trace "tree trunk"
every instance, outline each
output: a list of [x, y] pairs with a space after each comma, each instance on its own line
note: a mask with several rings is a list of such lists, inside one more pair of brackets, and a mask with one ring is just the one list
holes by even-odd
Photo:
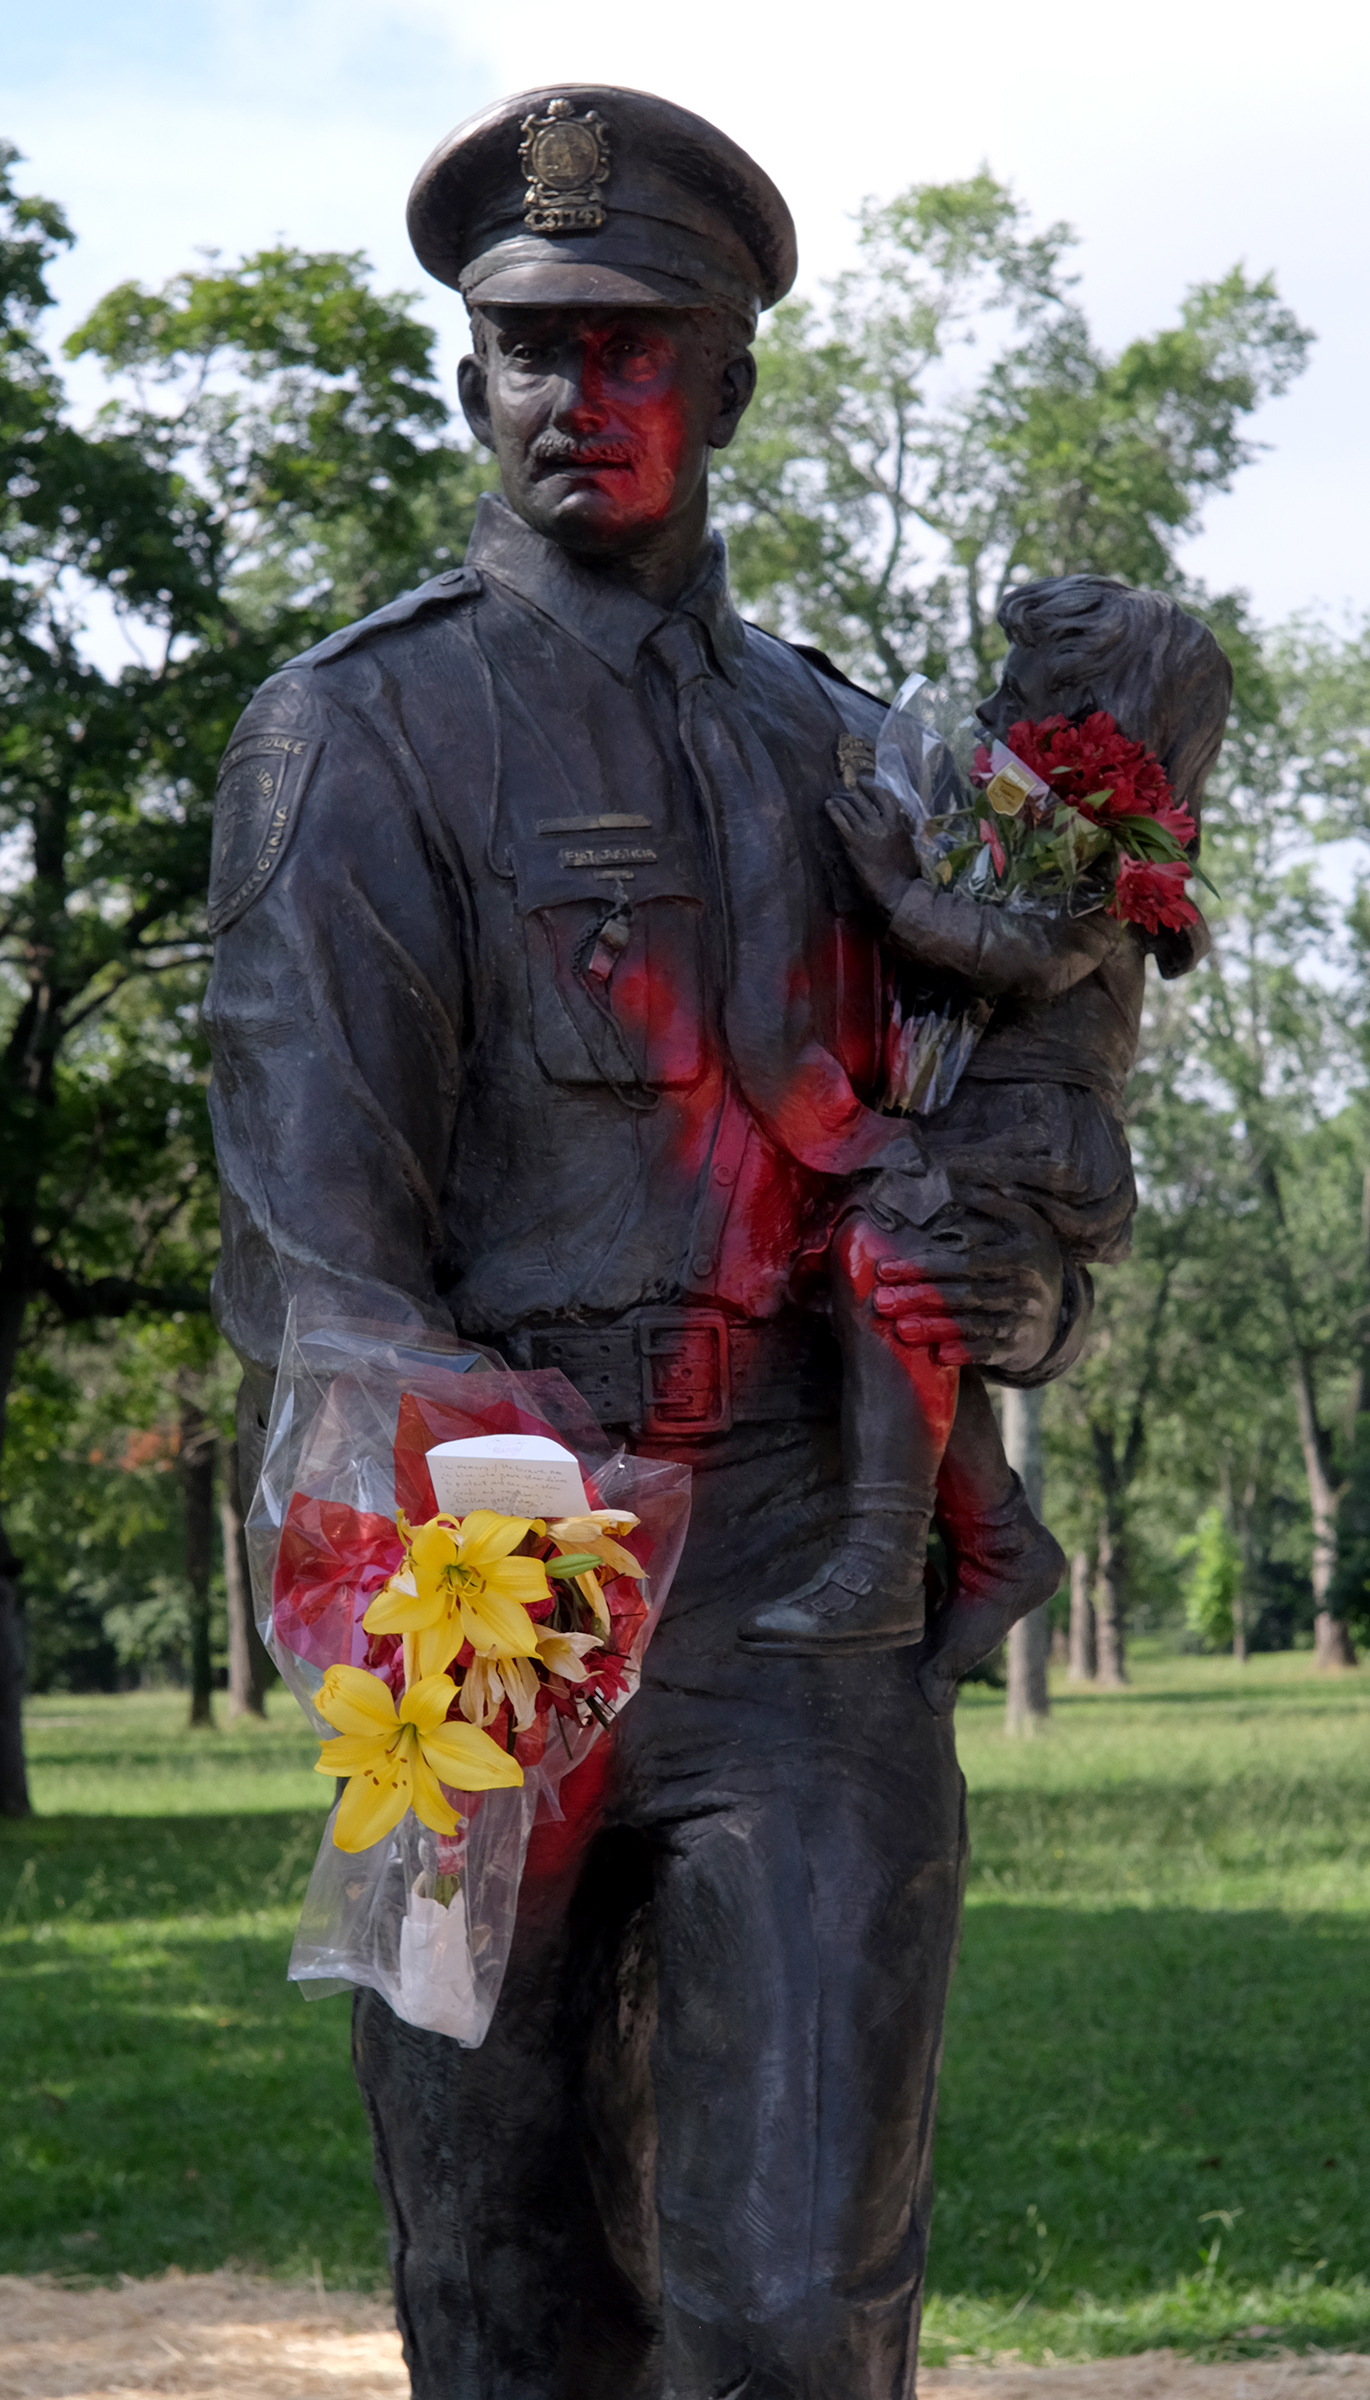
[[1326, 1600], [1336, 1563], [1338, 1493], [1331, 1478], [1331, 1441], [1319, 1417], [1311, 1365], [1302, 1354], [1295, 1360], [1295, 1396], [1300, 1438], [1309, 1493], [1313, 1533], [1312, 1586], [1314, 1603], [1315, 1661], [1319, 1668], [1330, 1669], [1356, 1665], [1356, 1655], [1347, 1624], [1327, 1609]]
[[0, 1773], [0, 1815], [11, 1818], [27, 1817], [31, 1812], [26, 1776], [22, 1719], [22, 1703], [25, 1676], [24, 1659], [25, 1648], [23, 1599], [19, 1581], [19, 1562], [13, 1559], [0, 1531]]
[[1259, 1487], [1257, 1471], [1254, 1466], [1244, 1485], [1240, 1507], [1235, 1511], [1235, 1534], [1240, 1560], [1240, 1576], [1234, 1606], [1234, 1654], [1245, 1660], [1248, 1654], [1247, 1639], [1248, 1622], [1259, 1618], [1260, 1564], [1255, 1533], [1256, 1507]]
[[[1050, 1622], [1045, 1603], [1011, 1626], [1007, 1641], [1008, 1684], [1005, 1728], [1011, 1732], [1033, 1732], [1046, 1722], [1050, 1709], [1047, 1672], [1051, 1646]], [[1043, 1503], [1042, 1392], [1005, 1389], [1003, 1396], [1003, 1437], [1007, 1460], [1022, 1480], [1029, 1507], [1040, 1517]]]
[[177, 1379], [180, 1396], [180, 1443], [178, 1464], [184, 1499], [184, 1551], [186, 1576], [190, 1591], [191, 1681], [190, 1725], [213, 1726], [210, 1614], [216, 1437], [212, 1426], [190, 1391], [186, 1375]]
[[1093, 1682], [1096, 1674], [1095, 1623], [1091, 1592], [1092, 1566], [1089, 1553], [1081, 1547], [1074, 1554], [1071, 1561], [1068, 1666], [1069, 1680], [1073, 1682]]
[[1120, 1511], [1107, 1507], [1099, 1535], [1098, 1568], [1094, 1605], [1096, 1636], [1096, 1681], [1099, 1688], [1118, 1689], [1127, 1684], [1125, 1645], [1126, 1623], [1126, 1541]]
[[238, 1480], [238, 1453], [236, 1441], [228, 1446], [219, 1501], [228, 1615], [230, 1714], [264, 1716], [266, 1690], [272, 1666], [255, 1624]]
[[1012, 1733], [1033, 1733], [1049, 1721], [1050, 1705], [1047, 1673], [1051, 1649], [1051, 1625], [1045, 1603], [1011, 1626], [1006, 1645], [1008, 1675], [1005, 1728]]
[[1314, 1622], [1315, 1641], [1314, 1652], [1316, 1665], [1323, 1669], [1337, 1669], [1357, 1666], [1357, 1655], [1347, 1623], [1324, 1609], [1315, 1613]]
[[[26, 1777], [22, 1706], [25, 1686], [25, 1620], [20, 1561], [14, 1557], [4, 1530], [0, 1525], [0, 1815], [19, 1819], [32, 1813]], [[19, 1351], [27, 1305], [26, 1279], [31, 1245], [31, 1221], [24, 1211], [8, 1208], [0, 1216], [0, 1462], [4, 1455], [9, 1397]]]

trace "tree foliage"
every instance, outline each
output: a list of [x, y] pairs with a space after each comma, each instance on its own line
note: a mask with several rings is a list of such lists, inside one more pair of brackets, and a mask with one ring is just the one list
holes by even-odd
[[[1370, 1424], [1365, 1246], [1370, 899], [1319, 872], [1317, 842], [1370, 835], [1370, 632], [1306, 621], [1263, 635], [1238, 595], [1205, 594], [1183, 575], [1178, 548], [1256, 452], [1250, 420], [1301, 368], [1310, 340], [1266, 278], [1238, 269], [1185, 295], [1172, 323], [1111, 353], [1094, 338], [1071, 278], [1069, 228], [1034, 229], [1021, 202], [985, 172], [864, 209], [852, 267], [819, 302], [786, 302], [761, 336], [759, 396], [715, 476], [736, 586], [755, 613], [882, 689], [919, 667], [967, 693], [987, 688], [1002, 645], [993, 612], [1015, 579], [1087, 568], [1172, 590], [1207, 616], [1234, 660], [1238, 694], [1222, 783], [1210, 797], [1206, 858], [1223, 893], [1214, 963], [1185, 984], [1155, 988], [1128, 1113], [1143, 1191], [1132, 1260], [1103, 1276], [1091, 1354], [1048, 1398], [1049, 1508], [1064, 1535], [1104, 1557], [1121, 1605], [1183, 1612], [1184, 1542], [1218, 1510], [1247, 1623], [1272, 1641], [1310, 1623], [1315, 1599], [1370, 1626]], [[29, 1557], [45, 1673], [73, 1674], [71, 1642], [108, 1675], [170, 1662], [187, 1639], [174, 1452], [177, 1376], [223, 1413], [203, 1306], [214, 1253], [213, 1186], [199, 1023], [210, 802], [218, 758], [245, 697], [283, 659], [461, 555], [489, 469], [455, 438], [432, 376], [432, 337], [405, 296], [376, 293], [362, 257], [273, 248], [232, 264], [210, 255], [154, 292], [129, 282], [102, 299], [66, 347], [105, 371], [108, 403], [79, 424], [40, 336], [52, 259], [72, 237], [57, 207], [19, 193], [8, 148], [0, 159], [0, 684], [0, 1412], [18, 1374], [4, 1474], [16, 1543]]]
[[[212, 258], [153, 293], [128, 283], [104, 298], [66, 346], [104, 367], [111, 395], [91, 424], [77, 425], [39, 335], [52, 259], [72, 238], [59, 209], [17, 191], [13, 148], [0, 151], [0, 794], [0, 1440], [18, 1359], [52, 1327], [205, 1311], [214, 1249], [214, 1186], [197, 1007], [208, 960], [203, 918], [214, 776], [229, 733], [251, 690], [285, 658], [461, 553], [485, 473], [447, 434], [447, 411], [432, 382], [432, 334], [414, 319], [407, 298], [374, 293], [362, 258], [272, 249], [229, 267]], [[15, 1806], [13, 1706], [0, 1710], [9, 1745], [0, 1804]], [[127, 663], [105, 665], [91, 625], [126, 639]], [[0, 1681], [13, 1695], [12, 1650], [0, 1625]], [[10, 1552], [0, 1536], [0, 1576], [9, 1577]]]
[[913, 668], [981, 682], [1003, 649], [994, 610], [1014, 579], [1088, 569], [1155, 586], [1176, 585], [1175, 543], [1196, 528], [1201, 506], [1254, 456], [1247, 419], [1300, 370], [1310, 341], [1266, 278], [1253, 281], [1242, 268], [1187, 293], [1176, 324], [1111, 356], [1096, 343], [1065, 268], [1074, 236], [1064, 224], [1034, 234], [1024, 207], [985, 170], [964, 183], [921, 186], [860, 214], [856, 266], [831, 284], [826, 307], [795, 299], [777, 309], [758, 346], [761, 388], [717, 479], [738, 588], [778, 630], [823, 644], [855, 676], [892, 688]]

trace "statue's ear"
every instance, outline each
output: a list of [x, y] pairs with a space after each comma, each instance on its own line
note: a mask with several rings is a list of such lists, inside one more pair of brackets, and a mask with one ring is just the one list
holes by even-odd
[[494, 450], [495, 444], [488, 404], [486, 368], [481, 359], [473, 354], [461, 360], [458, 370], [458, 392], [464, 416], [476, 440], [488, 449]]
[[757, 377], [756, 361], [749, 348], [738, 352], [725, 363], [720, 376], [720, 407], [708, 433], [710, 448], [726, 448], [733, 438], [740, 421], [755, 392]]

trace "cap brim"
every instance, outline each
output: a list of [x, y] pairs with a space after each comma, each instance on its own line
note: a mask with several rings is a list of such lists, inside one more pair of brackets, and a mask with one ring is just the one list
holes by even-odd
[[461, 287], [469, 306], [590, 306], [652, 308], [703, 308], [717, 304], [713, 294], [695, 285], [653, 270], [571, 259], [497, 263], [486, 276], [467, 271]]

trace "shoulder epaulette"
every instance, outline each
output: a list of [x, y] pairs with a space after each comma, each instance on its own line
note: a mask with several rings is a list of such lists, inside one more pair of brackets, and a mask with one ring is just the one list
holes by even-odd
[[348, 652], [373, 636], [409, 622], [431, 609], [478, 597], [483, 587], [478, 570], [464, 566], [442, 573], [357, 622], [330, 635], [288, 663], [288, 668], [324, 664]]
[[750, 620], [744, 620], [749, 632], [761, 634], [789, 653], [802, 659], [827, 680], [845, 688], [884, 709], [888, 707], [888, 701], [857, 684], [835, 665], [829, 656], [818, 647], [790, 640]]
[[883, 707], [889, 706], [887, 702], [857, 683], [840, 670], [827, 654], [815, 646], [793, 642], [786, 645], [828, 679]]

